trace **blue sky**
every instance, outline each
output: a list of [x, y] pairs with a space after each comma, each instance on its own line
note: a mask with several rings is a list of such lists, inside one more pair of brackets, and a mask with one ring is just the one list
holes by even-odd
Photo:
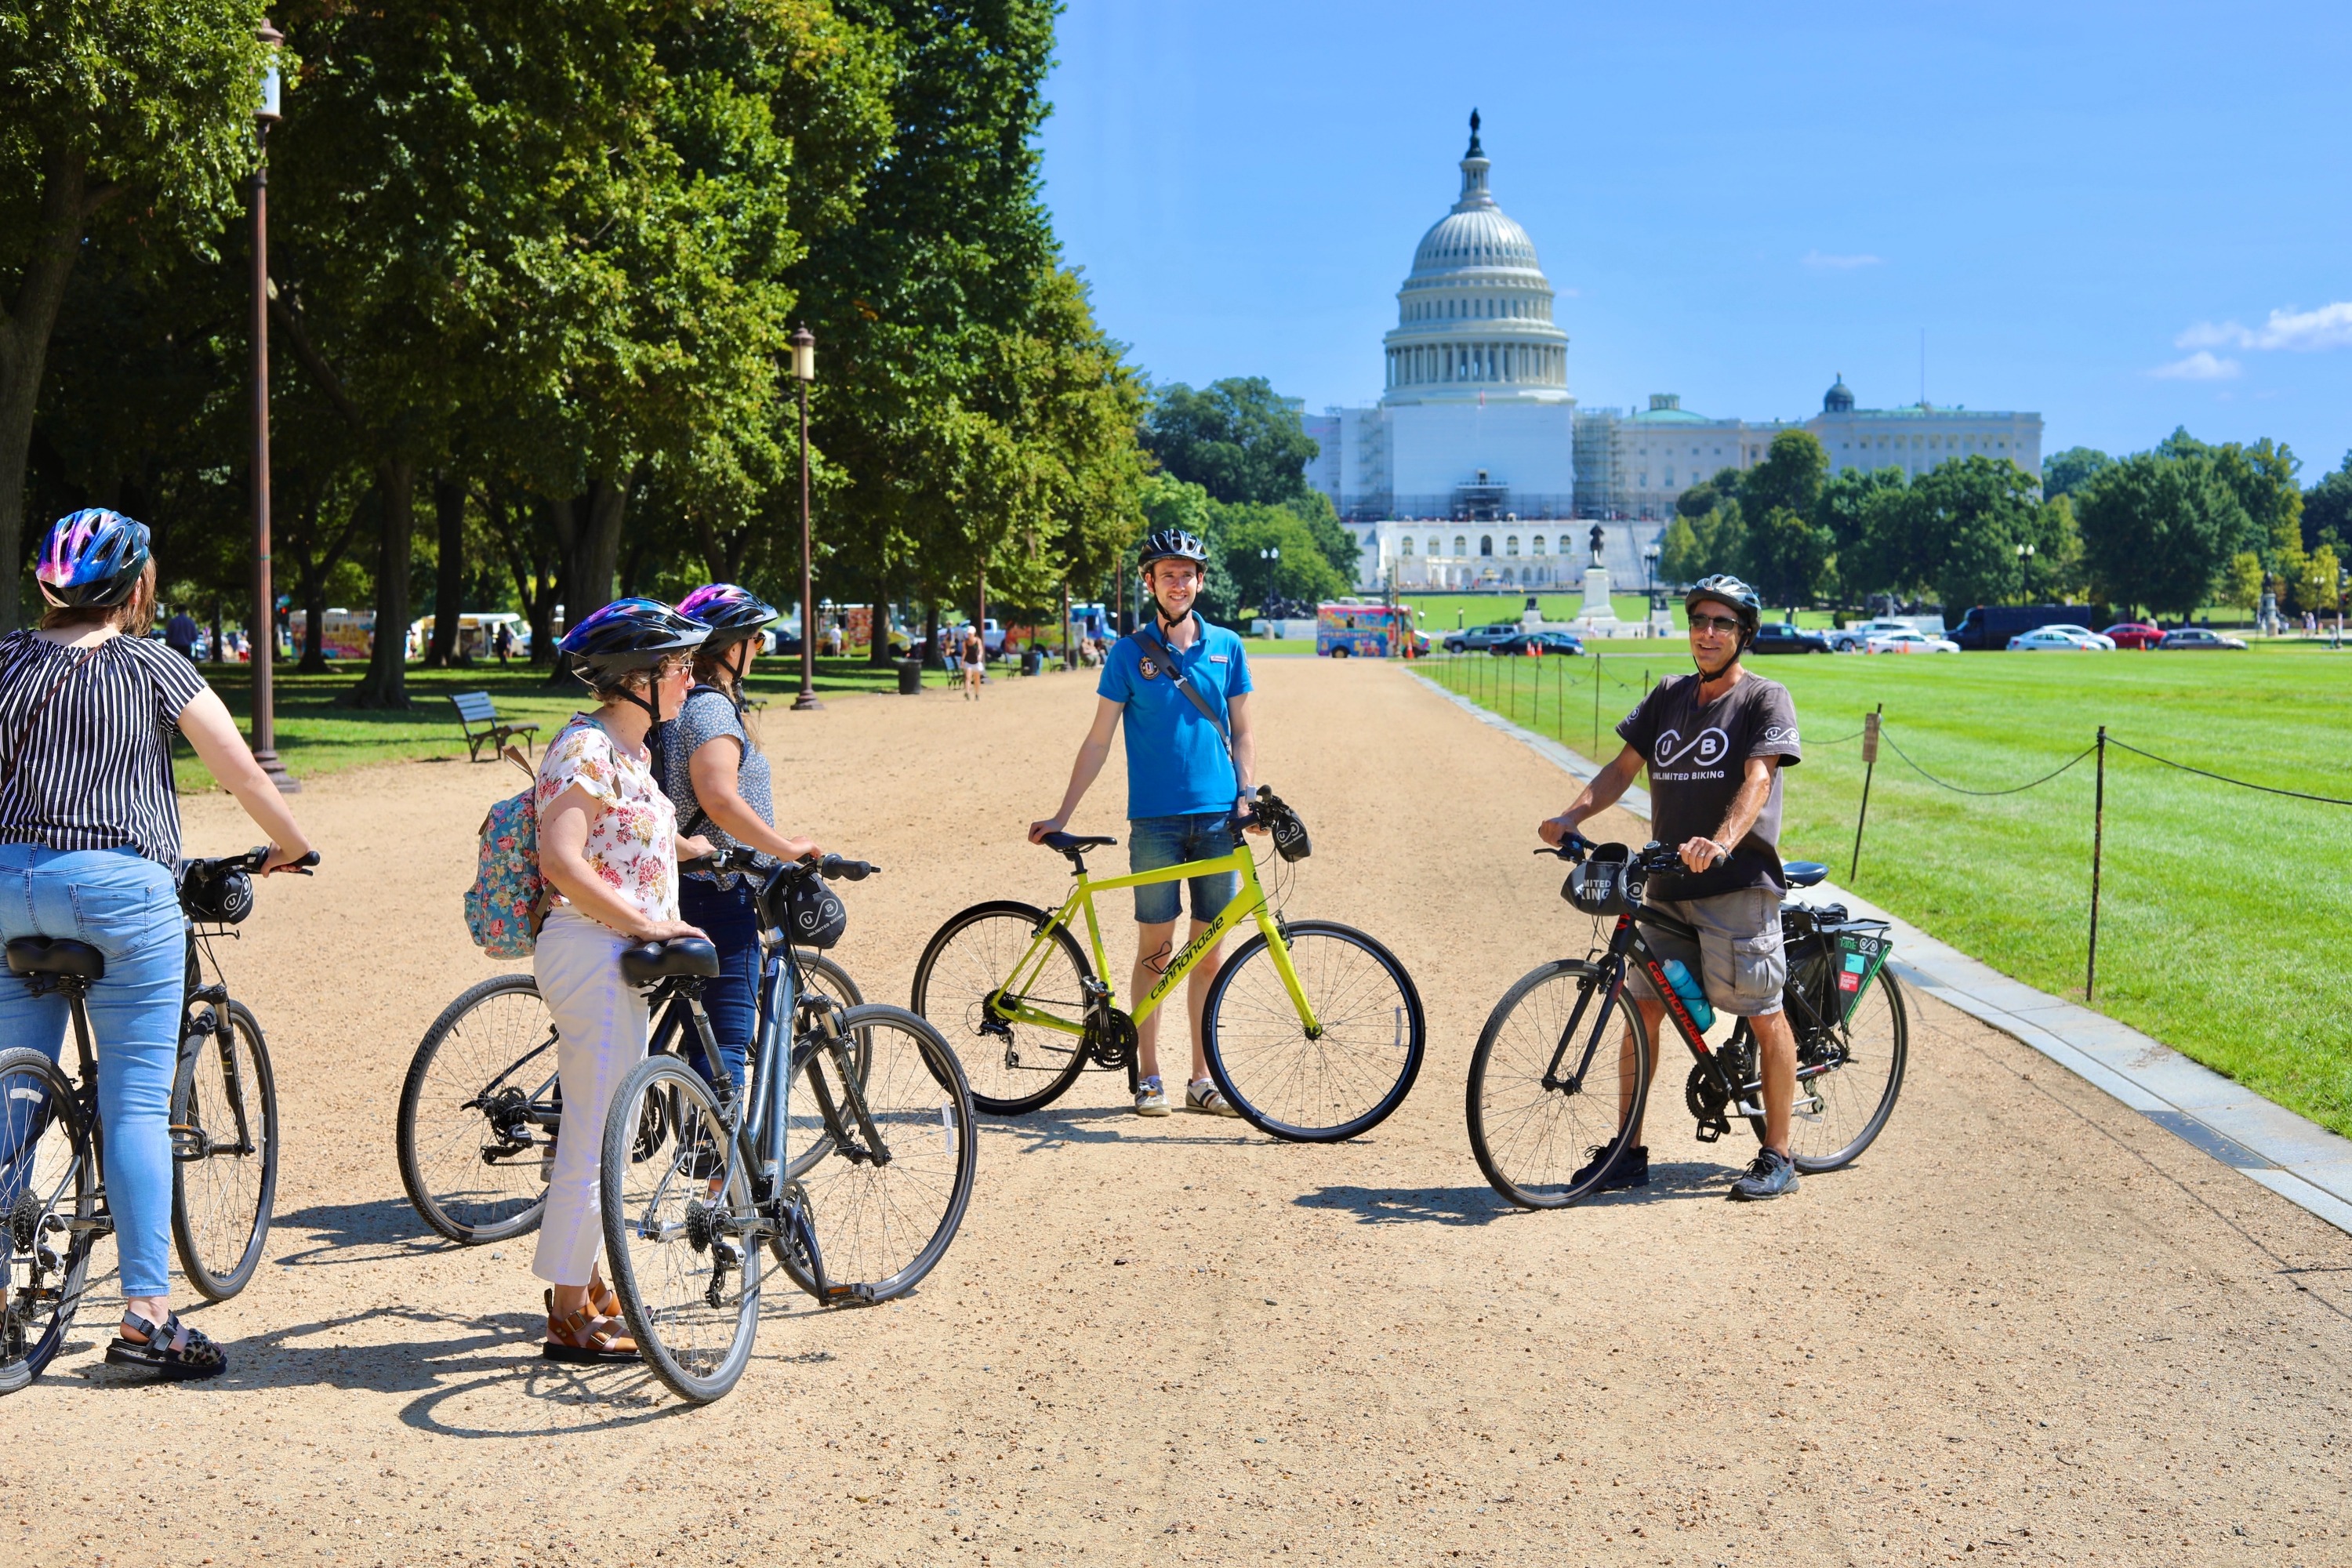
[[1867, 407], [1917, 399], [1922, 329], [1931, 402], [2041, 412], [2046, 453], [2081, 443], [2118, 453], [2150, 447], [2180, 424], [2206, 439], [2284, 438], [2313, 481], [2352, 447], [2352, 5], [1880, 4], [1869, 5], [1307, 3], [1304, 0], [1069, 0], [1044, 141], [1048, 196], [1068, 259], [1086, 268], [1101, 321], [1158, 382], [1260, 374], [1314, 408], [1378, 397], [1381, 346], [1416, 239], [1454, 199], [1469, 110], [1479, 108], [1497, 200], [1534, 237], [1571, 338], [1570, 387], [1586, 405], [1636, 404], [1661, 391], [1709, 416], [1804, 417], [1840, 371]]

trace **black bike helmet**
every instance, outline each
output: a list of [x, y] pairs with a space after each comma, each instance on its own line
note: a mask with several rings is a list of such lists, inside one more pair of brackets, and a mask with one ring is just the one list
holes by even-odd
[[1685, 602], [1685, 613], [1700, 602], [1708, 601], [1729, 605], [1735, 609], [1740, 626], [1739, 650], [1743, 652], [1753, 643], [1760, 623], [1760, 599], [1756, 591], [1743, 581], [1730, 574], [1715, 574], [1702, 579], [1686, 593]]
[[712, 583], [694, 591], [677, 605], [677, 614], [706, 625], [709, 632], [702, 647], [714, 652], [760, 635], [779, 616], [776, 610], [744, 589], [732, 584]]
[[1188, 560], [1201, 565], [1205, 570], [1208, 560], [1207, 547], [1200, 538], [1190, 531], [1179, 529], [1165, 529], [1153, 531], [1144, 541], [1139, 556], [1139, 568], [1148, 573], [1149, 567], [1158, 561], [1169, 559]]
[[142, 524], [108, 509], [83, 509], [61, 518], [49, 529], [37, 556], [35, 574], [41, 593], [48, 604], [62, 608], [101, 608], [121, 605], [131, 599], [152, 554], [149, 530]]

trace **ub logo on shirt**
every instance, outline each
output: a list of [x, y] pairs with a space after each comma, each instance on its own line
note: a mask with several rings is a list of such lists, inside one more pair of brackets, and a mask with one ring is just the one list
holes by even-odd
[[1722, 728], [1710, 726], [1685, 744], [1678, 731], [1670, 728], [1658, 734], [1651, 760], [1653, 769], [1672, 766], [1687, 759], [1696, 767], [1715, 767], [1722, 762], [1729, 748], [1729, 739]]

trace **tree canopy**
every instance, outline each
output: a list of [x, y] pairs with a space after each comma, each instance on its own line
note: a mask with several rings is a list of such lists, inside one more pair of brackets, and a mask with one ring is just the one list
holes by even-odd
[[1180, 382], [1161, 389], [1154, 399], [1141, 432], [1144, 446], [1170, 475], [1202, 487], [1218, 502], [1277, 504], [1299, 499], [1308, 492], [1304, 468], [1319, 452], [1318, 445], [1306, 434], [1299, 414], [1263, 377], [1224, 378], [1198, 392]]

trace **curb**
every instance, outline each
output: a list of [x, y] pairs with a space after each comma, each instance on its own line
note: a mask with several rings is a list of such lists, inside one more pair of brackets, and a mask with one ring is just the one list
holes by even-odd
[[[2352, 1141], [2284, 1109], [2126, 1025], [2009, 978], [1869, 902], [1826, 881], [1808, 891], [1806, 901], [1832, 898], [1858, 914], [1888, 922], [1899, 952], [1890, 964], [1910, 985], [2018, 1040], [2212, 1158], [2342, 1231], [2352, 1234]], [[1560, 744], [1508, 721], [1416, 672], [1407, 671], [1428, 689], [1545, 757], [1580, 783], [1589, 783], [1599, 769]], [[1643, 821], [1651, 816], [1648, 794], [1630, 787], [1618, 805]]]

